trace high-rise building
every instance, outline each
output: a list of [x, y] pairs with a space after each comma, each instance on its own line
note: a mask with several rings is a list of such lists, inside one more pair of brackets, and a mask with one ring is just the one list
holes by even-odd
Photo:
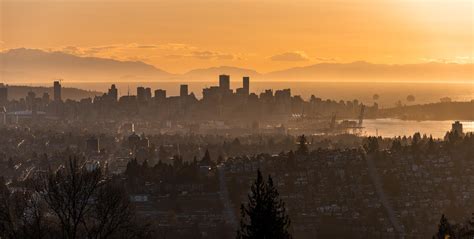
[[61, 90], [61, 85], [59, 81], [54, 81], [54, 101], [58, 102], [62, 101]]
[[228, 75], [219, 75], [219, 86], [224, 92], [228, 92], [226, 91], [230, 90], [230, 76]]
[[249, 87], [250, 81], [249, 83], [250, 78], [248, 76], [244, 76], [243, 79], [243, 87], [245, 94], [249, 94], [250, 90], [249, 92]]
[[108, 96], [112, 101], [116, 102], [118, 99], [118, 91], [115, 84], [112, 84], [110, 89], [108, 91]]
[[146, 91], [144, 87], [137, 87], [137, 100], [140, 102], [145, 102], [146, 100]]
[[0, 106], [0, 126], [2, 125], [6, 125], [6, 108], [2, 106]]
[[0, 104], [5, 104], [8, 100], [8, 90], [7, 86], [6, 86], [2, 84], [0, 84]]
[[145, 95], [146, 101], [150, 101], [152, 97], [152, 95], [151, 88], [146, 88], [145, 91]]
[[158, 89], [159, 90], [155, 90], [154, 94], [155, 100], [161, 101], [166, 99], [166, 90]]
[[43, 94], [42, 99], [42, 103], [45, 104], [45, 105], [50, 103], [50, 95], [46, 92], [44, 93]]
[[33, 108], [34, 103], [36, 98], [36, 94], [32, 91], [29, 91], [27, 95], [25, 101], [26, 99], [27, 108], [30, 110], [34, 109]]
[[180, 97], [187, 97], [189, 95], [188, 92], [188, 85], [184, 84], [180, 85]]

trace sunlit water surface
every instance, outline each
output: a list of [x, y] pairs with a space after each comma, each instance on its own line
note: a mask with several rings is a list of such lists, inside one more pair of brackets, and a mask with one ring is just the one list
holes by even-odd
[[[451, 125], [454, 121], [414, 121], [410, 120], [388, 119], [368, 119], [363, 122], [364, 127], [362, 131], [364, 135], [378, 136], [387, 137], [404, 136], [408, 136], [412, 135], [416, 132], [420, 132], [422, 134], [431, 135], [436, 138], [443, 138], [447, 131], [451, 130]], [[464, 132], [474, 132], [474, 121], [461, 121], [463, 128]]]

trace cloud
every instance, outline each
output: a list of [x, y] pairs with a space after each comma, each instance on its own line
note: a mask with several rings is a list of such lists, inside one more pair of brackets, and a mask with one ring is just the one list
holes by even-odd
[[225, 60], [229, 60], [234, 59], [234, 56], [230, 54], [222, 53], [218, 52], [206, 51], [196, 51], [191, 53], [193, 57], [200, 59], [214, 59]]
[[93, 57], [108, 58], [118, 60], [125, 60], [142, 61], [151, 64], [159, 59], [157, 58], [172, 60], [186, 59], [207, 60], [241, 60], [245, 58], [240, 54], [234, 54], [207, 49], [183, 43], [143, 43], [127, 43], [123, 44], [123, 43], [116, 44], [85, 46], [63, 46], [50, 49], [43, 49], [52, 52], [61, 52], [83, 57]]
[[338, 59], [336, 58], [327, 58], [321, 57], [318, 57], [314, 58], [314, 59], [321, 62], [338, 62]]
[[163, 44], [160, 44], [158, 48], [162, 49], [163, 50], [171, 50], [176, 51], [183, 50], [190, 51], [194, 50], [198, 50], [200, 48], [191, 45], [179, 43], [167, 43]]
[[237, 57], [231, 54], [218, 52], [211, 51], [205, 50], [201, 50], [203, 51], [193, 51], [188, 53], [182, 54], [174, 54], [166, 55], [165, 57], [169, 59], [192, 58], [194, 58], [202, 60], [229, 60], [238, 59]]
[[308, 61], [309, 59], [309, 57], [304, 52], [300, 51], [296, 51], [294, 52], [288, 52], [280, 54], [275, 55], [269, 58], [272, 60], [275, 61]]
[[144, 49], [155, 49], [158, 47], [155, 45], [138, 45], [137, 48]]
[[56, 49], [56, 51], [60, 51], [68, 54], [79, 55], [83, 54], [82, 53], [80, 48], [73, 46], [67, 46], [60, 49]]
[[60, 48], [50, 49], [50, 51], [59, 51], [70, 54], [81, 56], [96, 56], [105, 52], [109, 52], [115, 49], [119, 49], [122, 47], [119, 45], [108, 45], [104, 46], [86, 47], [68, 46]]

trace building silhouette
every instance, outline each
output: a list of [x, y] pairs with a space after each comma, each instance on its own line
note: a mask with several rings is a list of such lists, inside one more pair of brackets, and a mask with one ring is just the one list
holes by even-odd
[[250, 92], [249, 90], [250, 78], [248, 76], [244, 76], [242, 80], [243, 85], [242, 88], [240, 88], [236, 89], [236, 93], [239, 95], [243, 95], [248, 96]]
[[8, 89], [6, 85], [0, 84], [0, 104], [6, 104], [8, 100]]
[[137, 98], [138, 102], [146, 102], [146, 89], [143, 87], [137, 87]]
[[188, 86], [187, 84], [184, 84], [180, 85], [180, 97], [187, 97], [189, 95], [188, 92]]
[[61, 85], [59, 81], [54, 81], [54, 100], [55, 102], [59, 102], [62, 101], [61, 90]]
[[151, 88], [147, 87], [145, 90], [145, 101], [150, 101], [152, 97], [152, 93]]
[[219, 75], [219, 86], [224, 92], [230, 90], [230, 76], [228, 75]]
[[160, 101], [164, 101], [166, 98], [166, 90], [158, 89], [159, 90], [155, 90], [154, 95], [155, 100]]
[[108, 91], [108, 95], [111, 100], [115, 102], [118, 100], [118, 91], [115, 84], [112, 84], [110, 89]]
[[244, 92], [247, 96], [249, 94], [250, 78], [248, 76], [244, 76], [243, 79], [243, 86]]
[[46, 92], [44, 93], [43, 94], [42, 98], [42, 102], [45, 106], [46, 105], [50, 103], [50, 95]]

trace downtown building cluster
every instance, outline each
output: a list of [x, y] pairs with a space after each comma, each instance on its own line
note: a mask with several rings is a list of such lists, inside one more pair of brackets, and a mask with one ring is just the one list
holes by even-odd
[[11, 124], [48, 123], [60, 121], [75, 122], [96, 122], [105, 121], [125, 125], [132, 123], [136, 125], [146, 125], [152, 123], [154, 129], [159, 128], [164, 132], [187, 133], [229, 133], [246, 131], [250, 133], [259, 130], [263, 132], [279, 132], [284, 133], [291, 128], [316, 130], [328, 128], [330, 119], [335, 117], [346, 118], [357, 118], [364, 107], [366, 116], [373, 117], [377, 112], [378, 108], [377, 104], [365, 108], [358, 100], [344, 101], [324, 100], [313, 95], [307, 101], [298, 95], [291, 95], [291, 89], [272, 90], [268, 89], [258, 94], [250, 91], [250, 77], [242, 77], [242, 87], [234, 90], [230, 88], [230, 75], [219, 75], [218, 85], [202, 89], [202, 98], [198, 99], [193, 92], [189, 92], [189, 86], [184, 84], [179, 86], [179, 95], [168, 96], [166, 90], [160, 89], [154, 90], [148, 87], [138, 86], [135, 94], [128, 93], [119, 96], [119, 90], [114, 83], [103, 95], [75, 100], [65, 99], [60, 81], [54, 81], [52, 100], [49, 94], [45, 92], [42, 96], [37, 96], [34, 92], [30, 91], [25, 98], [8, 100], [8, 86], [0, 87], [0, 95], [2, 110], [2, 125]]

